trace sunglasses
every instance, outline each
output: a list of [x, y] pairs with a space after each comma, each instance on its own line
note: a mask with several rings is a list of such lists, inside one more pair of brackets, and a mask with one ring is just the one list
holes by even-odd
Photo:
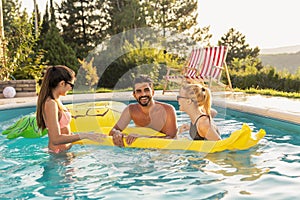
[[71, 83], [67, 81], [64, 82], [70, 85], [73, 90], [74, 88], [74, 84]]
[[177, 100], [178, 102], [180, 98], [189, 99], [193, 100], [191, 98], [178, 95], [177, 96]]

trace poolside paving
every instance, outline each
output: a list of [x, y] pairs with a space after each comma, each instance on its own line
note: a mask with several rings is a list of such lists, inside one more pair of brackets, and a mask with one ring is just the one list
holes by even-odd
[[[274, 118], [298, 124], [300, 125], [300, 99], [295, 99], [280, 97], [272, 97], [260, 95], [247, 95], [242, 93], [220, 92], [218, 93], [213, 93], [213, 105], [232, 109], [240, 111]], [[85, 94], [80, 94], [68, 95], [61, 98], [63, 103], [74, 103], [92, 101], [110, 100], [117, 101], [125, 101], [134, 100], [131, 92], [117, 92], [113, 93], [107, 93]], [[36, 96], [32, 97], [3, 98], [0, 98], [0, 110], [16, 108], [21, 107], [26, 107], [35, 106], [37, 101], [37, 97]], [[176, 100], [177, 92], [169, 92], [162, 96], [162, 91], [156, 91], [154, 98], [157, 100]]]

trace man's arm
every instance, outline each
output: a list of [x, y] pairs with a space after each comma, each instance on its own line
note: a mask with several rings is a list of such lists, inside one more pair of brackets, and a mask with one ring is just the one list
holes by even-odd
[[129, 106], [127, 106], [123, 111], [121, 114], [121, 115], [118, 121], [114, 126], [112, 130], [110, 131], [109, 135], [112, 136], [114, 131], [118, 130], [121, 131], [125, 129], [127, 127], [131, 120], [131, 117], [129, 111]]
[[129, 107], [128, 105], [122, 113], [119, 120], [118, 121], [114, 126], [110, 132], [109, 131], [109, 135], [113, 137], [113, 141], [116, 146], [120, 146], [123, 147], [124, 145], [123, 139], [123, 135], [121, 131], [125, 129], [127, 127], [131, 120], [131, 117], [129, 111]]
[[165, 108], [166, 112], [166, 122], [161, 132], [166, 134], [166, 138], [175, 138], [177, 134], [177, 121], [175, 109], [174, 107], [170, 105], [166, 105]]

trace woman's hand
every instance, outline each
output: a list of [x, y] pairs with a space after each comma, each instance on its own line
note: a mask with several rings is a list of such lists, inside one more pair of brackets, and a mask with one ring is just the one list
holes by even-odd
[[115, 129], [112, 135], [113, 142], [116, 146], [123, 147], [124, 147], [123, 136], [124, 138], [124, 136], [121, 131]]
[[184, 132], [189, 130], [190, 129], [190, 125], [188, 124], [184, 124], [179, 128], [179, 132], [178, 133], [180, 134]]
[[99, 133], [96, 133], [90, 132], [88, 133], [79, 133], [79, 137], [82, 139], [88, 139], [101, 143], [105, 140], [102, 139], [107, 137], [107, 135]]

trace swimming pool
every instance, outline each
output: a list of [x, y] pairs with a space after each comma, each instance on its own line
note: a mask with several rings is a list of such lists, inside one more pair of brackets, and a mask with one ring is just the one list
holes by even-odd
[[[20, 138], [12, 140], [8, 140], [0, 134], [0, 199], [115, 199], [119, 198], [128, 199], [267, 199], [271, 197], [275, 199], [287, 199], [298, 198], [300, 181], [300, 129], [298, 125], [239, 112], [228, 109], [217, 108], [219, 114], [215, 119], [225, 138], [231, 132], [240, 128], [245, 121], [255, 132], [262, 128], [266, 129], [267, 135], [256, 147], [243, 151], [231, 151], [209, 154], [187, 151], [154, 150], [146, 149], [125, 149], [114, 147], [88, 146], [74, 146], [66, 155], [50, 155], [43, 150], [47, 145], [47, 138], [30, 139]], [[24, 115], [34, 112], [36, 108], [21, 108], [0, 111], [0, 132]], [[177, 112], [179, 124], [185, 123], [189, 120], [185, 114]], [[176, 102], [171, 102], [177, 107]]]

